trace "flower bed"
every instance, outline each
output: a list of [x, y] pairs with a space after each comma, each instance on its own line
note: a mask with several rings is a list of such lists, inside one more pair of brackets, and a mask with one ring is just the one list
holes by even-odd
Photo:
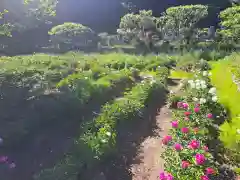
[[206, 143], [212, 133], [208, 130], [216, 123], [218, 124], [220, 119], [224, 117], [225, 114], [222, 107], [218, 102], [218, 98], [216, 94], [216, 89], [210, 85], [208, 75], [212, 75], [205, 71], [200, 73], [195, 79], [189, 80], [184, 89], [184, 95], [178, 98], [182, 100], [177, 103], [177, 109], [173, 110], [173, 115], [172, 128], [170, 131], [170, 135], [163, 137], [162, 143], [166, 146], [166, 150], [162, 155], [165, 161], [165, 172], [160, 172], [160, 180], [169, 180], [173, 179], [182, 180], [207, 180], [217, 174], [217, 167], [212, 154], [209, 152], [209, 148]]

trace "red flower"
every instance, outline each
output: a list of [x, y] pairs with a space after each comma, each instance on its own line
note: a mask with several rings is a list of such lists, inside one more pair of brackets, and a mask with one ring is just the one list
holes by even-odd
[[201, 108], [197, 107], [195, 109], [194, 107], [194, 112], [197, 113], [201, 110], [199, 109]]
[[191, 115], [191, 112], [186, 111], [185, 113], [184, 111], [185, 116], [187, 116]]
[[166, 136], [162, 139], [162, 143], [165, 145], [166, 145], [172, 140], [172, 136], [166, 135], [168, 136]]
[[190, 165], [191, 164], [187, 161], [182, 161], [182, 165], [181, 165], [183, 169], [185, 169], [189, 167]]
[[185, 127], [184, 126], [181, 130], [182, 133], [188, 133], [189, 132], [189, 128]]
[[206, 169], [206, 174], [209, 175], [217, 173], [216, 172], [213, 168], [209, 167], [207, 168]]
[[208, 115], [207, 113], [207, 118], [212, 119], [213, 118], [213, 114], [209, 113]]
[[209, 180], [208, 176], [204, 175], [202, 177], [201, 175], [201, 180]]

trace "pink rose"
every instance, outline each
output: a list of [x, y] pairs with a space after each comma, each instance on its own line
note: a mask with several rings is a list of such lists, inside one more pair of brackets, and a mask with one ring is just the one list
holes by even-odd
[[181, 151], [182, 149], [182, 145], [177, 143], [174, 145], [175, 150], [177, 151]]
[[209, 180], [208, 176], [204, 175], [202, 177], [201, 175], [201, 180]]
[[217, 173], [216, 172], [213, 168], [209, 167], [207, 168], [206, 169], [206, 174], [209, 175]]
[[165, 145], [166, 145], [172, 140], [172, 136], [166, 135], [168, 136], [166, 136], [162, 139], [162, 143]]
[[191, 164], [187, 161], [182, 161], [182, 168], [185, 169], [189, 167], [190, 165]]
[[194, 107], [194, 112], [197, 113], [200, 111], [200, 108], [196, 107], [195, 109]]
[[171, 123], [173, 128], [178, 128], [178, 121], [172, 121], [172, 123]]
[[189, 145], [190, 148], [193, 149], [198, 149], [200, 145], [200, 143], [196, 140], [192, 140]]
[[189, 107], [190, 106], [186, 103], [183, 103], [182, 106], [184, 109], [188, 109]]
[[210, 112], [208, 115], [207, 113], [207, 118], [212, 119], [213, 117], [213, 116]]
[[198, 154], [200, 153], [196, 154], [195, 158], [196, 162], [197, 165], [201, 165], [205, 163], [205, 159], [206, 160], [204, 155], [202, 154]]
[[186, 134], [187, 133], [189, 132], [189, 128], [185, 127], [184, 126], [181, 130], [181, 132]]

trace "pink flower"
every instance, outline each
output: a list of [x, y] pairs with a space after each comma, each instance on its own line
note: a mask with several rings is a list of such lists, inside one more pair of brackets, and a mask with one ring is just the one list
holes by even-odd
[[195, 158], [197, 166], [198, 165], [200, 165], [204, 164], [205, 160], [206, 160], [204, 155], [202, 154], [198, 154], [200, 153], [196, 154]]
[[6, 156], [1, 156], [0, 159], [0, 163], [6, 163], [8, 161], [8, 157]]
[[184, 127], [181, 129], [182, 133], [188, 133], [189, 132], [189, 128], [185, 127]]
[[159, 178], [161, 179], [159, 180], [166, 180], [166, 176], [164, 172], [160, 172]]
[[162, 180], [174, 180], [174, 177], [169, 173], [161, 172], [159, 176], [159, 179]]
[[210, 112], [208, 115], [207, 113], [207, 118], [212, 119], [213, 117], [213, 116]]
[[178, 128], [178, 121], [172, 121], [172, 123], [171, 123], [173, 128]]
[[217, 173], [216, 172], [213, 168], [209, 167], [207, 168], [206, 169], [206, 174], [209, 175]]
[[194, 110], [195, 113], [197, 113], [201, 110], [200, 109], [199, 107], [195, 107]]
[[203, 146], [203, 148], [207, 153], [209, 150], [209, 148], [207, 146]]
[[200, 144], [197, 140], [192, 140], [189, 145], [189, 148], [194, 149], [195, 149], [199, 148]]
[[187, 116], [191, 115], [191, 112], [186, 111], [185, 113], [184, 111], [185, 116]]
[[182, 108], [183, 106], [183, 102], [177, 102], [177, 106], [178, 108]]
[[184, 109], [188, 109], [189, 107], [190, 106], [186, 103], [183, 103], [182, 106]]
[[182, 145], [177, 143], [174, 145], [175, 150], [177, 151], [181, 151], [182, 149]]
[[190, 119], [187, 117], [185, 117], [184, 120], [188, 121]]
[[201, 175], [201, 180], [209, 180], [208, 176], [204, 175], [202, 177]]
[[167, 179], [165, 180], [174, 180], [174, 177], [169, 173], [168, 172]]
[[182, 165], [181, 165], [183, 169], [185, 169], [189, 167], [190, 165], [191, 164], [187, 161], [182, 161]]
[[172, 140], [172, 136], [166, 135], [168, 136], [166, 136], [162, 139], [162, 143], [165, 145], [166, 145]]

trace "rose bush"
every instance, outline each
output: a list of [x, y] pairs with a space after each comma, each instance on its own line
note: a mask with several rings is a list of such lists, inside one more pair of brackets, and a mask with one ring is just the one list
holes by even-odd
[[165, 151], [162, 155], [165, 161], [165, 172], [160, 172], [160, 180], [167, 180], [172, 178], [179, 180], [208, 180], [212, 176], [217, 174], [217, 168], [212, 155], [209, 151], [208, 147], [206, 144], [209, 132], [209, 127], [215, 123], [217, 118], [224, 115], [224, 111], [222, 107], [218, 102], [218, 98], [216, 94], [216, 89], [210, 85], [208, 76], [212, 75], [207, 72], [203, 72], [199, 71], [197, 76], [193, 79], [189, 80], [184, 88], [184, 96], [181, 97], [182, 101], [177, 102], [177, 108], [173, 110], [173, 116], [174, 120], [171, 122], [172, 128], [169, 135], [165, 136], [162, 141], [165, 147]]

